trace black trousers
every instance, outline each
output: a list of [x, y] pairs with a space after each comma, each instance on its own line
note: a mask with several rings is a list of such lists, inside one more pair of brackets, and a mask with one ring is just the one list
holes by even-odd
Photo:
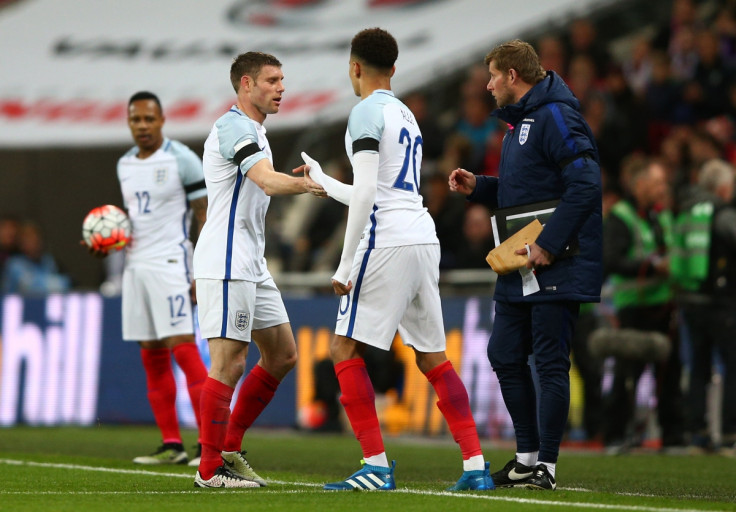
[[736, 304], [712, 304], [708, 305], [689, 305], [683, 308], [684, 319], [689, 332], [691, 344], [691, 361], [690, 386], [688, 396], [689, 411], [688, 418], [688, 426], [693, 434], [703, 434], [707, 431], [706, 412], [706, 396], [707, 388], [712, 376], [712, 367], [714, 351], [719, 353], [723, 366], [722, 434], [725, 442], [736, 442]]
[[[666, 361], [653, 363], [656, 380], [657, 412], [658, 421], [662, 432], [662, 446], [681, 445], [684, 441], [684, 422], [683, 395], [680, 383], [682, 368], [679, 350], [679, 339], [674, 319], [674, 307], [670, 304], [663, 305], [622, 308], [617, 314], [621, 328], [660, 332], [668, 336], [672, 342], [669, 356]], [[616, 358], [613, 383], [610, 393], [605, 400], [604, 413], [604, 441], [608, 444], [625, 440], [629, 424], [633, 420], [636, 403], [636, 386], [647, 365], [646, 362]]]

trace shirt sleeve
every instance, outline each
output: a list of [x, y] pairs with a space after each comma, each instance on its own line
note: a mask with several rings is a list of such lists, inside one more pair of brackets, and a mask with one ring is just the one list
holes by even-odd
[[173, 144], [172, 147], [174, 155], [176, 159], [178, 172], [186, 193], [187, 199], [191, 201], [207, 195], [201, 160], [191, 149], [182, 144]]
[[[120, 169], [120, 165], [122, 158], [118, 160], [116, 167], [116, 172], [117, 178], [119, 183], [121, 183]], [[120, 187], [123, 204], [123, 208], [127, 210], [128, 208], [127, 201], [126, 203], [125, 195], [122, 190], [122, 183], [121, 185], [121, 189]]]
[[385, 125], [382, 105], [374, 103], [368, 100], [364, 100], [355, 106], [351, 112], [348, 123], [348, 130], [350, 138], [352, 141], [352, 155], [361, 151], [366, 151], [374, 153], [378, 153], [380, 141], [382, 137]]
[[232, 114], [222, 119], [217, 123], [220, 153], [223, 157], [239, 166], [240, 171], [244, 174], [259, 161], [268, 157], [258, 144], [258, 136], [254, 122], [242, 115]]
[[550, 164], [559, 170], [563, 187], [563, 191], [560, 203], [537, 240], [539, 246], [555, 255], [561, 254], [565, 248], [576, 236], [583, 224], [596, 210], [600, 210], [601, 196], [601, 176], [596, 145], [582, 115], [566, 106], [553, 103], [548, 105], [549, 117], [546, 122], [543, 143], [543, 150]]

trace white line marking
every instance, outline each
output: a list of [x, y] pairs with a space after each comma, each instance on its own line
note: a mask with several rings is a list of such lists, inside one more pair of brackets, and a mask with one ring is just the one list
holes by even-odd
[[[700, 512], [700, 509], [689, 509], [645, 506], [635, 505], [619, 505], [579, 502], [558, 501], [502, 496], [495, 493], [489, 494], [467, 494], [444, 491], [434, 491], [403, 488], [388, 492], [409, 494], [497, 501], [550, 506], [556, 506], [603, 510], [619, 510], [635, 512]], [[151, 476], [160, 476], [193, 479], [193, 475], [178, 473], [169, 473], [141, 470], [134, 470], [56, 463], [46, 463], [16, 460], [12, 459], [0, 459], [0, 464], [67, 469], [125, 474], [133, 474]], [[72, 491], [68, 492], [56, 491], [8, 491], [0, 490], [0, 495], [138, 495], [142, 494], [161, 495], [189, 494], [207, 492], [207, 490], [157, 491]], [[301, 486], [310, 487], [322, 487], [322, 484], [310, 482], [291, 482], [268, 480], [272, 484]], [[301, 494], [309, 491], [299, 490], [284, 490], [263, 488], [257, 492], [277, 494]], [[323, 491], [332, 495], [335, 491]], [[711, 512], [726, 512], [714, 510]]]

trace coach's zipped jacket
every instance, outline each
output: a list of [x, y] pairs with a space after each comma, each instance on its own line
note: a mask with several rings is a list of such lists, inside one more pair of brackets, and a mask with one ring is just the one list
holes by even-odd
[[580, 113], [580, 104], [562, 79], [549, 70], [546, 77], [521, 98], [518, 103], [495, 110], [493, 114], [509, 125], [503, 144], [498, 177], [477, 176], [476, 187], [468, 199], [488, 206], [491, 210], [551, 200], [560, 201], [535, 243], [555, 256], [554, 264], [536, 270], [540, 291], [523, 297], [521, 277], [519, 271], [497, 277], [494, 300], [509, 302], [533, 302], [558, 301], [599, 302], [602, 282], [602, 193], [598, 151], [592, 132]]

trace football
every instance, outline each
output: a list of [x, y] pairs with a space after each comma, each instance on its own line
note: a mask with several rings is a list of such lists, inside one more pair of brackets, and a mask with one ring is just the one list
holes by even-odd
[[121, 209], [114, 205], [104, 205], [91, 210], [84, 219], [82, 229], [82, 233], [83, 239], [87, 246], [94, 250], [106, 252], [112, 249], [120, 250], [130, 242], [132, 229], [130, 221], [126, 213]]

